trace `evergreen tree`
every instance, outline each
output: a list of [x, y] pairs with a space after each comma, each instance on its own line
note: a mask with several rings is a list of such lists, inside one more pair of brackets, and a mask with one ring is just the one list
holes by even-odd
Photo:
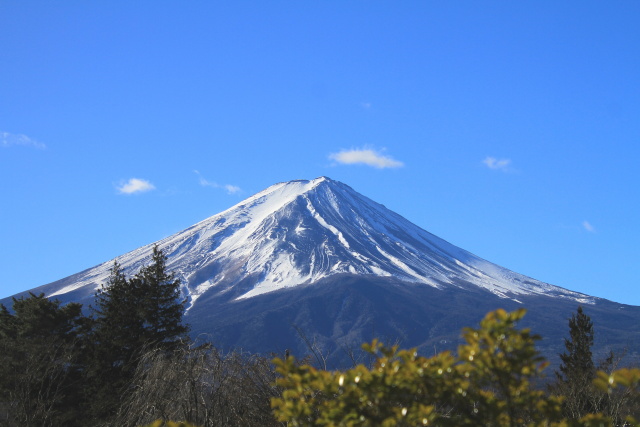
[[566, 351], [560, 355], [561, 363], [559, 370], [555, 372], [556, 378], [555, 391], [565, 396], [563, 407], [567, 417], [578, 419], [588, 413], [596, 412], [599, 408], [597, 402], [601, 400], [600, 394], [594, 390], [592, 383], [596, 375], [596, 367], [593, 360], [591, 348], [594, 342], [593, 324], [589, 316], [583, 312], [582, 307], [578, 307], [577, 311], [569, 321], [569, 328], [570, 338], [565, 340]]
[[20, 425], [75, 425], [75, 414], [77, 401], [80, 397], [80, 380], [81, 368], [80, 361], [82, 338], [86, 331], [86, 319], [82, 314], [80, 304], [70, 303], [64, 306], [57, 300], [48, 300], [43, 294], [37, 295], [31, 294], [28, 298], [13, 299], [13, 309], [16, 314], [11, 314], [4, 306], [0, 306], [0, 402], [10, 402], [9, 416]]
[[126, 388], [135, 369], [135, 360], [142, 331], [141, 321], [136, 312], [137, 309], [133, 291], [120, 266], [116, 261], [111, 268], [109, 278], [95, 294], [95, 306], [91, 306], [93, 325], [90, 351], [88, 352], [87, 369], [85, 373], [87, 389], [86, 394], [93, 397], [87, 401], [87, 416], [89, 423], [97, 424], [97, 420], [107, 419], [115, 413], [119, 404], [122, 390]]
[[[15, 339], [17, 330], [16, 319], [3, 304], [0, 304], [0, 344], [10, 342]], [[0, 352], [0, 357], [2, 354]]]
[[0, 304], [0, 419], [5, 418], [9, 418], [11, 414], [10, 408], [4, 402], [9, 402], [9, 394], [12, 388], [12, 381], [14, 373], [13, 369], [15, 352], [15, 332], [16, 334], [15, 318], [4, 305]]
[[596, 369], [592, 355], [591, 348], [594, 342], [594, 337], [593, 324], [589, 316], [583, 312], [582, 307], [578, 307], [577, 314], [573, 315], [569, 322], [570, 335], [570, 339], [565, 339], [565, 344], [566, 352], [560, 355], [562, 362], [560, 369], [561, 376], [565, 379], [569, 380], [587, 375], [593, 379]]
[[101, 357], [107, 363], [116, 367], [128, 364], [143, 340], [143, 319], [139, 312], [140, 302], [135, 288], [136, 284], [127, 280], [120, 265], [116, 260], [110, 271], [110, 275], [106, 283], [96, 292], [95, 305], [91, 307], [94, 323], [94, 340]]
[[91, 401], [90, 413], [92, 421], [111, 419], [131, 386], [131, 382], [140, 358], [144, 352], [153, 349], [172, 350], [185, 340], [188, 329], [182, 322], [185, 301], [180, 301], [180, 281], [167, 271], [165, 254], [155, 245], [150, 264], [142, 268], [134, 277], [127, 279], [120, 265], [115, 261], [109, 278], [96, 294], [95, 305], [92, 309], [94, 321], [94, 345], [87, 375], [92, 388], [91, 394], [95, 396]]
[[142, 268], [139, 274], [131, 281], [140, 298], [139, 311], [141, 315], [145, 345], [156, 348], [171, 349], [183, 342], [188, 331], [188, 327], [181, 323], [186, 301], [180, 301], [181, 296], [180, 289], [180, 280], [175, 278], [174, 274], [167, 271], [166, 262], [167, 258], [157, 245], [154, 246], [151, 264]]

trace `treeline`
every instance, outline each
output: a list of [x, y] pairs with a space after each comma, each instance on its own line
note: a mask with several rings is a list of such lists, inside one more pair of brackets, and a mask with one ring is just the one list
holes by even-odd
[[[499, 310], [488, 314], [477, 329], [464, 329], [465, 342], [455, 354], [445, 352], [426, 359], [415, 352], [382, 345], [376, 341], [362, 347], [371, 356], [369, 365], [355, 364], [351, 370], [333, 371], [310, 366], [311, 356], [297, 361], [292, 355], [274, 359], [240, 352], [223, 353], [210, 344], [197, 345], [188, 338], [188, 326], [183, 323], [184, 302], [179, 294], [180, 281], [167, 271], [165, 254], [155, 246], [151, 262], [132, 277], [126, 277], [118, 264], [114, 262], [108, 282], [99, 290], [86, 316], [78, 303], [61, 304], [40, 294], [13, 300], [12, 312], [0, 305], [0, 426], [141, 426], [160, 420], [186, 421], [196, 426], [381, 425], [506, 426], [535, 425], [545, 426], [632, 425], [631, 417], [640, 415], [640, 369], [617, 370], [615, 354], [596, 364], [591, 351], [594, 335], [592, 320], [579, 308], [569, 322], [569, 334], [559, 369], [544, 390], [533, 385], [542, 376], [546, 361], [535, 351], [536, 335], [516, 327], [525, 310], [509, 313]], [[318, 349], [310, 347], [310, 352], [317, 355]]]
[[94, 302], [85, 315], [80, 304], [74, 303], [63, 305], [40, 294], [13, 300], [12, 312], [0, 305], [0, 425], [17, 426], [133, 426], [151, 422], [156, 419], [186, 419], [203, 426], [222, 425], [269, 425], [272, 418], [269, 399], [275, 395], [275, 373], [267, 358], [237, 353], [222, 354], [210, 345], [196, 346], [188, 337], [188, 326], [183, 323], [184, 304], [179, 291], [180, 281], [167, 271], [165, 254], [155, 246], [151, 261], [132, 277], [126, 278], [119, 263], [114, 263], [108, 281], [96, 293]]

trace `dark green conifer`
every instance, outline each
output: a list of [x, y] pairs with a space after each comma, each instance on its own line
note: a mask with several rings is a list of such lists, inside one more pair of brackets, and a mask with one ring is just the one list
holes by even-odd
[[167, 271], [166, 262], [167, 258], [157, 245], [154, 246], [151, 264], [142, 268], [140, 272], [131, 282], [135, 284], [135, 289], [140, 295], [141, 303], [139, 307], [143, 323], [145, 345], [157, 348], [169, 349], [173, 348], [185, 339], [188, 329], [182, 322], [185, 300], [181, 301], [180, 280], [175, 278], [174, 274]]
[[570, 338], [565, 340], [566, 351], [559, 355], [562, 362], [559, 368], [555, 373], [556, 377], [555, 391], [565, 396], [563, 408], [567, 417], [577, 419], [589, 413], [597, 412], [601, 400], [600, 393], [596, 392], [592, 384], [596, 374], [596, 368], [593, 358], [591, 348], [594, 342], [593, 324], [589, 316], [584, 313], [582, 307], [578, 307], [577, 313], [573, 315], [569, 321], [569, 328]]
[[87, 418], [91, 424], [113, 416], [120, 402], [123, 390], [127, 387], [135, 369], [135, 360], [142, 329], [140, 319], [135, 313], [136, 307], [134, 295], [120, 265], [115, 261], [110, 271], [110, 276], [96, 293], [94, 304], [91, 307], [93, 323], [91, 346], [87, 354], [86, 385], [86, 394], [93, 397], [87, 401]]
[[593, 324], [589, 316], [584, 313], [582, 307], [578, 307], [577, 314], [573, 315], [569, 322], [570, 335], [570, 339], [565, 339], [565, 344], [566, 352], [560, 355], [562, 362], [560, 368], [561, 376], [566, 380], [573, 380], [577, 378], [587, 377], [592, 378], [595, 376], [596, 368], [593, 359], [591, 349], [594, 342], [594, 337]]
[[123, 398], [128, 392], [139, 360], [144, 352], [156, 349], [172, 350], [185, 340], [188, 329], [182, 322], [184, 303], [180, 298], [180, 281], [167, 271], [165, 254], [155, 245], [150, 264], [142, 268], [134, 277], [127, 279], [119, 263], [114, 262], [109, 278], [96, 294], [95, 305], [92, 309], [94, 321], [94, 346], [92, 359], [87, 373], [93, 388], [92, 393], [97, 398], [92, 400], [90, 412], [93, 420], [112, 419]]
[[143, 324], [142, 316], [138, 312], [140, 304], [139, 297], [136, 293], [135, 284], [127, 280], [119, 263], [115, 260], [108, 279], [96, 293], [95, 306], [91, 307], [94, 323], [94, 340], [100, 351], [107, 354], [100, 355], [110, 364], [116, 366], [120, 366], [129, 362], [142, 340]]
[[13, 299], [13, 310], [16, 314], [11, 314], [4, 306], [0, 306], [0, 402], [11, 402], [9, 409], [9, 417], [19, 425], [76, 425], [76, 406], [81, 396], [79, 387], [81, 372], [80, 358], [82, 347], [82, 338], [86, 330], [86, 319], [82, 314], [80, 304], [72, 303], [62, 306], [59, 300], [49, 300], [42, 294], [31, 294], [28, 298]]

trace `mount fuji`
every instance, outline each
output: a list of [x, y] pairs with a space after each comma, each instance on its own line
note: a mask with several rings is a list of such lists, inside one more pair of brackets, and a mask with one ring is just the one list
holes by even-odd
[[[596, 333], [596, 355], [611, 349], [626, 352], [631, 358], [638, 359], [640, 331], [640, 307], [619, 304], [541, 282], [499, 266], [455, 246], [431, 234], [344, 184], [324, 177], [311, 180], [297, 180], [273, 185], [226, 210], [167, 238], [115, 258], [129, 276], [149, 261], [155, 243], [168, 255], [167, 267], [182, 281], [182, 293], [187, 300], [185, 320], [191, 324], [193, 335], [205, 334], [216, 344], [224, 348], [239, 347], [252, 352], [281, 353], [286, 348], [303, 355], [310, 340], [335, 364], [344, 363], [347, 350], [375, 337], [398, 342], [404, 347], [419, 347], [421, 351], [455, 349], [461, 326], [474, 326], [486, 312], [497, 308], [514, 309], [522, 306], [529, 310], [525, 324], [544, 336], [539, 348], [551, 360], [561, 351], [569, 317], [581, 304], [594, 321]], [[31, 291], [66, 302], [73, 301], [90, 304], [95, 292], [106, 280], [114, 259]], [[10, 307], [11, 299], [0, 301]]]

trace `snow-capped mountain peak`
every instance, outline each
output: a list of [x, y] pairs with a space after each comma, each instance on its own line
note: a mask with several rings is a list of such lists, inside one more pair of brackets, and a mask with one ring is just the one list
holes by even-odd
[[[381, 205], [356, 192], [348, 186], [325, 177], [312, 180], [298, 180], [275, 184], [228, 209], [157, 243], [168, 257], [168, 265], [182, 280], [184, 294], [189, 298], [191, 308], [204, 294], [228, 294], [230, 299], [242, 300], [281, 289], [312, 284], [330, 276], [343, 274], [391, 277], [413, 285], [438, 288], [455, 287], [463, 288], [480, 287], [499, 296], [516, 300], [519, 295], [551, 295], [588, 303], [591, 297], [537, 281], [486, 261], [431, 234]], [[92, 292], [107, 279], [113, 260], [46, 286], [47, 296], [56, 296], [83, 289]], [[129, 275], [135, 272], [150, 258], [153, 243], [116, 258]]]

